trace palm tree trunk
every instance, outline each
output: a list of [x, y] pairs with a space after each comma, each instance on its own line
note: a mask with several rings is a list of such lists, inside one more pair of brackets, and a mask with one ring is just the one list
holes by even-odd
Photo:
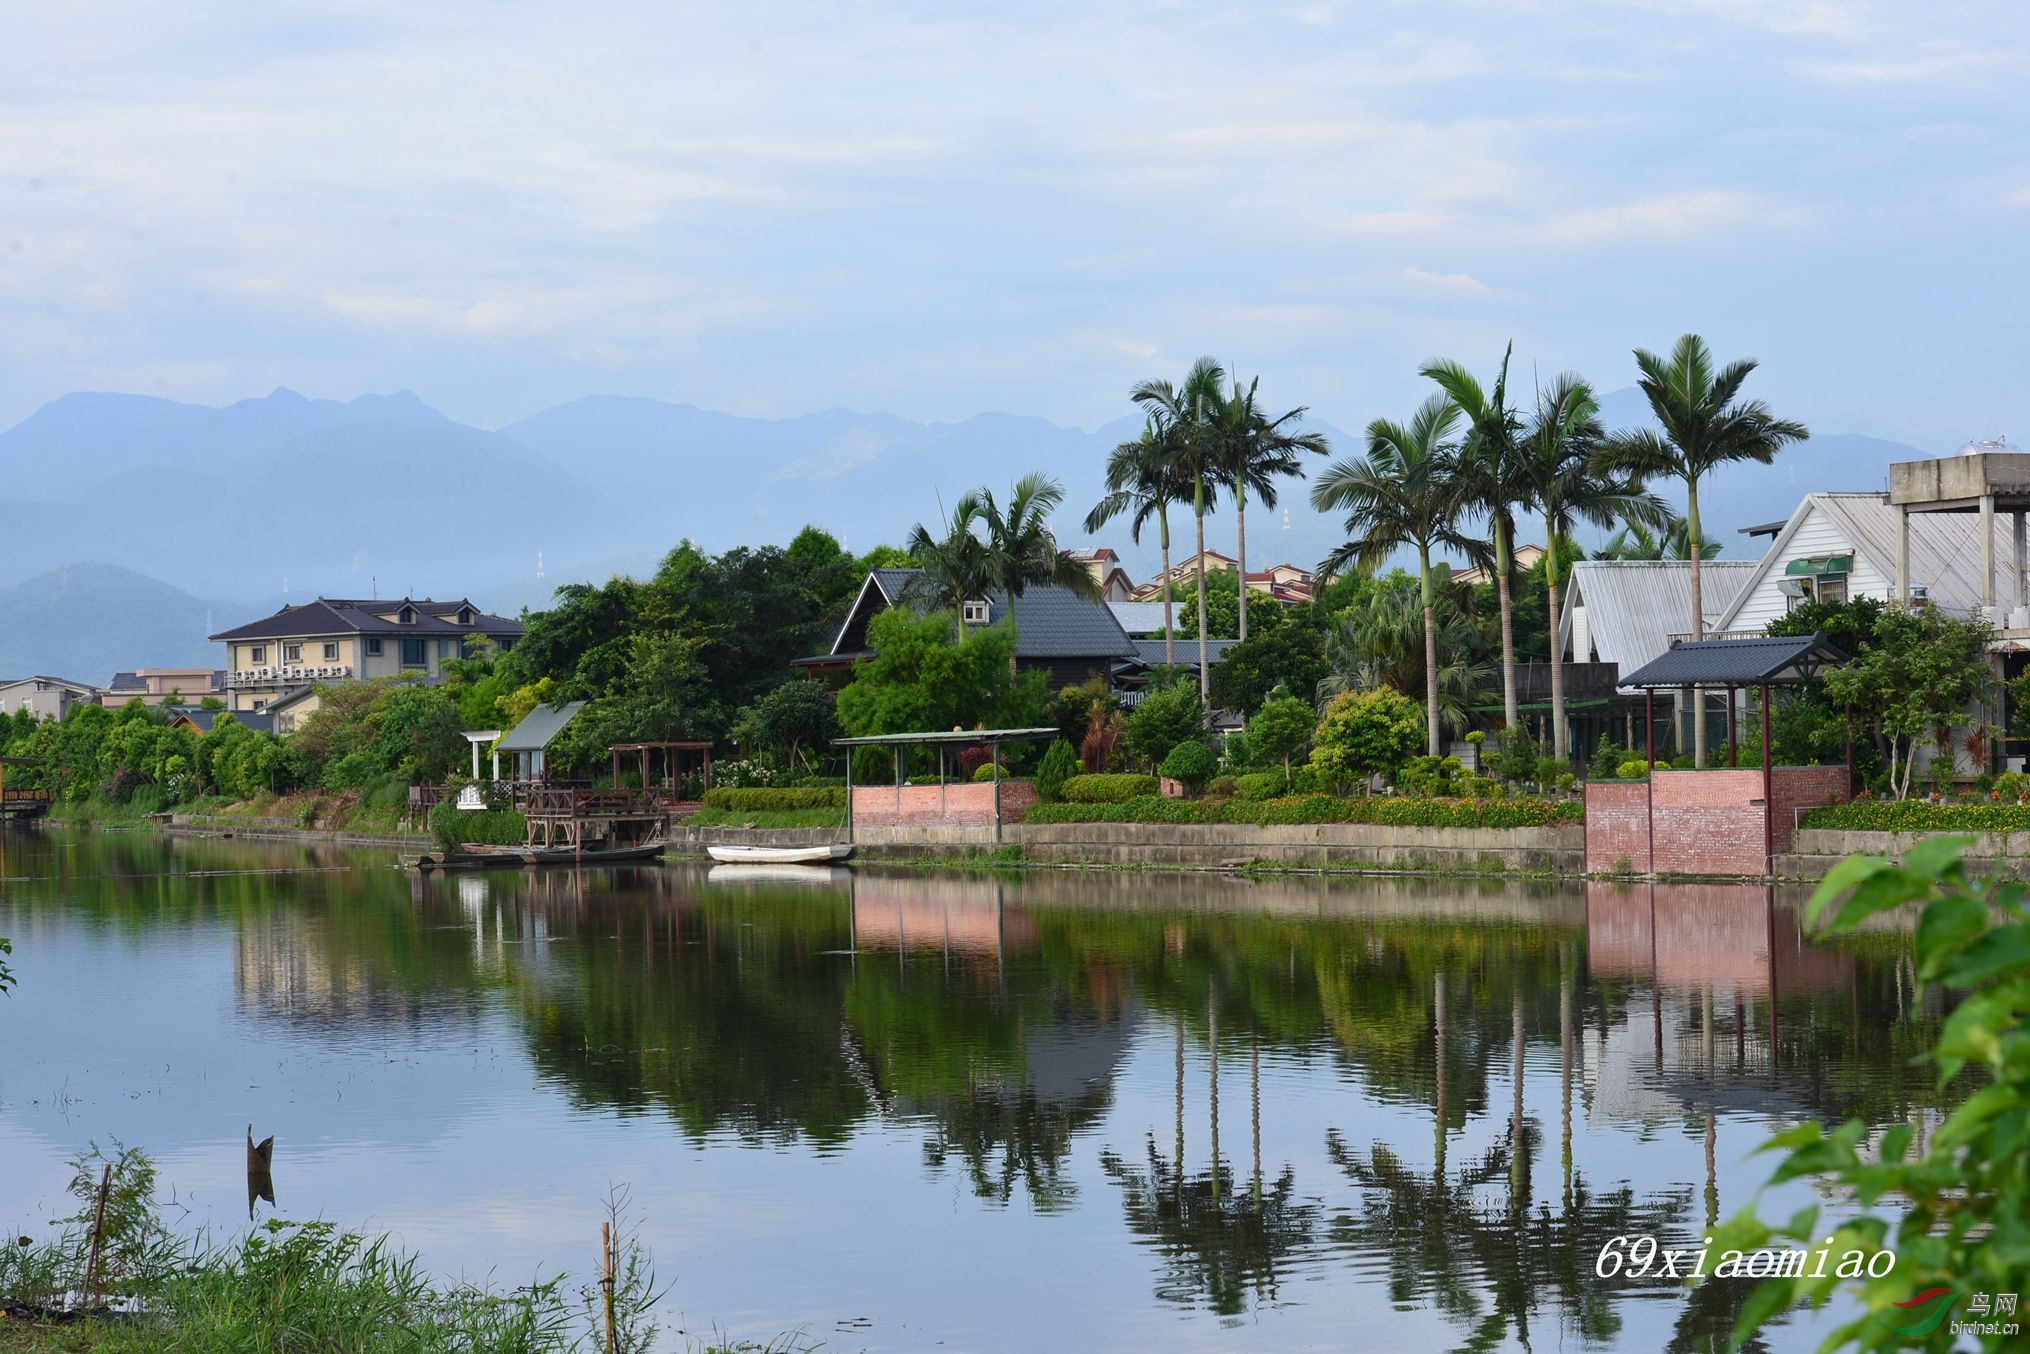
[[1199, 689], [1202, 702], [1209, 699], [1209, 676], [1205, 579], [1205, 540], [1204, 536], [1205, 488], [1202, 473], [1194, 483], [1194, 506], [1197, 559], [1195, 572], [1197, 609]]
[[1559, 533], [1547, 527], [1548, 554], [1546, 559], [1547, 597], [1551, 641], [1549, 649], [1553, 754], [1561, 763], [1569, 759], [1560, 646], [1557, 641], [1560, 598], [1558, 557]]
[[1160, 505], [1159, 510], [1159, 533], [1162, 559], [1165, 651], [1165, 666], [1175, 665], [1171, 564], [1171, 544], [1166, 505]]
[[1238, 640], [1246, 640], [1248, 632], [1248, 587], [1246, 563], [1245, 510], [1246, 497], [1245, 484], [1236, 476], [1237, 547], [1239, 583], [1237, 635]]
[[[1700, 542], [1702, 538], [1699, 513], [1697, 476], [1687, 477], [1687, 498], [1686, 529], [1690, 566], [1692, 633], [1695, 641], [1704, 639]], [[1703, 689], [1693, 689], [1693, 751], [1695, 768], [1703, 769], [1706, 765], [1706, 714]]]
[[1519, 720], [1514, 644], [1510, 573], [1512, 561], [1507, 525], [1497, 514], [1493, 523], [1496, 571], [1496, 583], [1500, 617], [1505, 727], [1515, 727]]
[[1419, 557], [1424, 635], [1426, 700], [1427, 704], [1427, 754], [1435, 758], [1440, 755], [1437, 652], [1435, 626], [1435, 612], [1428, 544], [1420, 545]]

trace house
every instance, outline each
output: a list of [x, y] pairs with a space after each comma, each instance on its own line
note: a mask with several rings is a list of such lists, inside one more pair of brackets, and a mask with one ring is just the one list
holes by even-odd
[[[1015, 658], [1018, 670], [1046, 671], [1052, 690], [1097, 676], [1111, 680], [1115, 664], [1138, 659], [1139, 651], [1107, 605], [1082, 598], [1068, 588], [1038, 584], [1011, 599], [1005, 592], [965, 602], [963, 623], [969, 626], [991, 625], [1012, 617], [1017, 633]], [[883, 567], [870, 572], [826, 655], [796, 660], [794, 665], [812, 674], [845, 675], [859, 660], [874, 656], [867, 639], [868, 621], [890, 607], [902, 603], [921, 570]]]
[[[1525, 543], [1514, 548], [1511, 554], [1511, 576], [1526, 572], [1533, 568], [1544, 558], [1546, 551], [1543, 546], [1531, 543]], [[1453, 570], [1452, 577], [1455, 582], [1476, 586], [1480, 584], [1494, 581], [1494, 571], [1489, 567], [1479, 565]]]
[[257, 732], [276, 733], [277, 716], [271, 710], [234, 712], [222, 709], [210, 709], [200, 706], [169, 705], [162, 708], [171, 715], [170, 728], [189, 728], [201, 736], [212, 732], [219, 717], [229, 715], [239, 724]]
[[[207, 696], [226, 697], [226, 671], [208, 668], [155, 668], [115, 673], [110, 684], [100, 691], [99, 700], [102, 705], [116, 708], [136, 699], [151, 707], [185, 701], [194, 703]], [[172, 697], [181, 699], [172, 703]]]
[[1134, 595], [1134, 585], [1125, 571], [1120, 566], [1118, 553], [1107, 547], [1065, 550], [1064, 555], [1087, 570], [1100, 590], [1102, 600], [1109, 602], [1126, 602]]
[[444, 661], [465, 655], [469, 637], [479, 636], [507, 649], [524, 633], [520, 622], [482, 612], [467, 599], [440, 602], [427, 599], [352, 600], [319, 598], [309, 603], [287, 606], [272, 615], [209, 637], [228, 646], [227, 699], [233, 711], [259, 711], [302, 687], [328, 682], [411, 676], [434, 682], [442, 678]]
[[11, 680], [0, 680], [0, 714], [11, 714], [25, 709], [41, 719], [63, 719], [74, 705], [97, 703], [98, 690], [90, 685], [59, 678], [38, 675]]
[[[1239, 567], [1238, 561], [1219, 552], [1208, 550], [1178, 562], [1166, 574], [1161, 573], [1132, 592], [1133, 601], [1161, 601], [1165, 578], [1170, 581], [1173, 598], [1180, 599], [1196, 588], [1196, 577], [1202, 564], [1210, 588], [1216, 575], [1232, 575]], [[1246, 579], [1250, 592], [1265, 594], [1282, 603], [1291, 604], [1313, 600], [1315, 581], [1310, 571], [1286, 562], [1247, 572]]]

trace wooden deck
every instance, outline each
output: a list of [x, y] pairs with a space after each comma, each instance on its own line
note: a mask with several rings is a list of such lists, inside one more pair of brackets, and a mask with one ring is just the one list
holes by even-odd
[[537, 786], [528, 792], [521, 808], [528, 822], [526, 846], [540, 849], [567, 848], [577, 850], [635, 845], [660, 838], [671, 817], [662, 799], [652, 791], [623, 788]]

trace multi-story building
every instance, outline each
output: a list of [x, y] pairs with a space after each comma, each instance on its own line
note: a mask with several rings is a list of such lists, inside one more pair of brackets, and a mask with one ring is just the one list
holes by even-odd
[[290, 695], [298, 717], [313, 708], [314, 696], [296, 695], [303, 689], [338, 682], [410, 676], [433, 682], [442, 678], [445, 660], [463, 656], [472, 637], [481, 637], [507, 649], [524, 633], [520, 622], [481, 611], [467, 599], [441, 602], [427, 599], [354, 600], [319, 598], [310, 603], [286, 606], [275, 614], [209, 637], [227, 646], [226, 701], [234, 711], [263, 711]]
[[10, 680], [0, 679], [0, 714], [10, 714], [24, 710], [42, 719], [63, 719], [74, 704], [92, 704], [97, 698], [97, 689], [87, 684], [40, 675]]
[[136, 698], [152, 708], [166, 704], [196, 703], [207, 697], [224, 698], [227, 692], [225, 671], [208, 668], [150, 668], [115, 673], [111, 683], [99, 691], [99, 703], [115, 709]]

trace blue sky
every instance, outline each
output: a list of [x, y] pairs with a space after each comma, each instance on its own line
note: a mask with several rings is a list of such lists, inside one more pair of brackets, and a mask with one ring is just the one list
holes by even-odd
[[1826, 431], [1862, 431], [1920, 442], [2030, 429], [2022, 354], [2030, 240], [2030, 102], [2024, 77], [2030, 6], [1783, 0], [1235, 5], [929, 5], [147, 4], [17, 7], [0, 50], [0, 424], [69, 389], [119, 389], [218, 403], [286, 384], [323, 397], [409, 387], [454, 416], [492, 427], [579, 394], [619, 391], [771, 416], [841, 405], [946, 420], [993, 408], [1090, 427], [1126, 412], [1127, 386], [1211, 351], [1343, 428], [1415, 407], [1420, 360], [1442, 353], [1488, 368], [1511, 336], [1526, 367], [1583, 370], [1605, 389], [1629, 383], [1629, 349], [1699, 329], [1723, 355], [1760, 357], [1759, 394]]

